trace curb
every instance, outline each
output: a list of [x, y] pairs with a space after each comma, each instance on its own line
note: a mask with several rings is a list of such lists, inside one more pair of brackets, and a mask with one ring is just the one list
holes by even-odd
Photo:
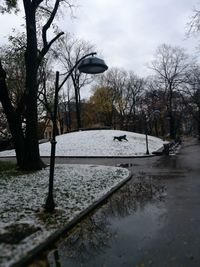
[[66, 225], [60, 229], [55, 231], [55, 233], [54, 233], [48, 237], [45, 241], [34, 248], [25, 256], [10, 266], [11, 267], [26, 267], [28, 263], [30, 263], [34, 258], [35, 257], [49, 246], [53, 244], [52, 243], [57, 241], [61, 236], [64, 233], [72, 228], [92, 211], [99, 206], [100, 206], [100, 204], [107, 199], [115, 192], [127, 182], [132, 178], [132, 173], [130, 173], [129, 176], [114, 187], [108, 192], [87, 208], [83, 211], [80, 213]]
[[[103, 159], [108, 158], [108, 159], [111, 158], [111, 159], [118, 158], [141, 158], [152, 157], [157, 156], [156, 151], [153, 151], [152, 153], [148, 155], [134, 156], [55, 156], [55, 158], [70, 158], [68, 159], [73, 158], [92, 158], [96, 159], [101, 158], [105, 158]], [[14, 156], [0, 156], [0, 160], [1, 158], [10, 159], [16, 159], [16, 157]], [[42, 155], [39, 157], [44, 158], [50, 158], [50, 156], [42, 156]]]

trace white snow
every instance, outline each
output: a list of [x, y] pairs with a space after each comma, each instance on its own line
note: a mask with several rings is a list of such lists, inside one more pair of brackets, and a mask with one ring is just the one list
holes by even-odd
[[55, 166], [54, 185], [55, 202], [57, 203], [56, 213], [52, 215], [47, 215], [42, 208], [45, 202], [48, 190], [49, 168], [28, 175], [10, 176], [5, 172], [1, 173], [0, 182], [1, 185], [0, 190], [0, 234], [5, 232], [5, 227], [14, 223], [27, 223], [41, 228], [41, 230], [21, 241], [18, 245], [4, 244], [0, 243], [0, 266], [4, 267], [9, 266], [19, 259], [57, 230], [78, 215], [82, 211], [98, 200], [113, 188], [129, 176], [129, 171], [123, 168], [106, 166], [82, 165], [65, 165], [61, 164]]
[[[56, 137], [57, 144], [56, 145], [56, 156], [143, 156], [146, 152], [146, 146], [145, 135], [126, 131], [114, 130], [92, 130], [90, 131], [82, 131], [64, 134]], [[149, 152], [151, 153], [156, 150], [157, 150], [163, 146], [163, 141], [159, 138], [148, 136], [148, 142]], [[50, 154], [51, 145], [49, 141], [46, 143], [40, 144], [40, 156], [49, 156]], [[7, 156], [15, 156], [15, 150], [9, 150], [7, 151], [0, 152], [0, 157]], [[123, 135], [125, 134], [128, 141], [113, 141], [113, 137]]]
[[[6, 232], [5, 227], [14, 223], [27, 223], [41, 228], [42, 229], [26, 238], [16, 245], [6, 244], [0, 243], [0, 266], [4, 267], [8, 267], [23, 256], [53, 233], [75, 217], [82, 211], [97, 201], [129, 176], [129, 171], [123, 168], [107, 166], [79, 165], [64, 165], [60, 164], [55, 166], [54, 185], [55, 202], [57, 203], [56, 213], [52, 215], [45, 214], [42, 208], [45, 202], [48, 188], [49, 168], [33, 173], [26, 175], [11, 176], [6, 172], [0, 173], [0, 234]], [[96, 131], [83, 131], [65, 134], [57, 137], [56, 156], [143, 156], [146, 152], [146, 148], [145, 135], [130, 132], [114, 130], [100, 130]], [[149, 149], [150, 153], [162, 147], [163, 141], [157, 137], [148, 136]], [[40, 152], [41, 156], [50, 156], [51, 143], [40, 144]], [[113, 136], [118, 136], [126, 134], [128, 141], [113, 141]], [[11, 156], [15, 156], [14, 150], [0, 152], [0, 157]]]

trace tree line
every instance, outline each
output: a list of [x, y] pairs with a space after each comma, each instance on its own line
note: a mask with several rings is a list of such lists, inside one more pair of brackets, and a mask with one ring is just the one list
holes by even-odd
[[152, 75], [147, 77], [140, 77], [132, 71], [116, 68], [111, 68], [104, 74], [95, 79], [95, 81], [90, 98], [82, 104], [82, 127], [90, 127], [95, 125], [113, 127], [111, 128], [140, 132], [145, 132], [145, 127], [147, 127], [149, 133], [158, 136], [165, 136], [175, 140], [177, 135], [186, 134], [198, 134], [200, 137], [200, 107], [199, 88], [200, 90], [199, 76], [200, 66], [187, 54], [183, 48], [162, 44], [157, 49], [154, 60], [148, 64], [152, 71]]

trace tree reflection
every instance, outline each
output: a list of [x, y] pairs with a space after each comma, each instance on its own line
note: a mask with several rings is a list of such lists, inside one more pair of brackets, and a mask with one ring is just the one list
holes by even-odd
[[[50, 266], [62, 267], [59, 257], [64, 262], [70, 262], [70, 266], [76, 265], [78, 262], [80, 264], [87, 261], [90, 257], [94, 257], [112, 244], [115, 240], [116, 232], [112, 229], [111, 220], [113, 217], [122, 218], [134, 213], [139, 209], [142, 210], [149, 201], [161, 201], [163, 198], [163, 192], [165, 191], [165, 187], [154, 182], [151, 176], [146, 176], [142, 175], [135, 179], [130, 181], [114, 194], [97, 210], [90, 214], [87, 218], [83, 220], [70, 232], [68, 236], [58, 247], [56, 251], [56, 260], [55, 257], [55, 252], [49, 255], [50, 258], [54, 257], [55, 261], [55, 264]], [[57, 261], [60, 264], [56, 264]]]

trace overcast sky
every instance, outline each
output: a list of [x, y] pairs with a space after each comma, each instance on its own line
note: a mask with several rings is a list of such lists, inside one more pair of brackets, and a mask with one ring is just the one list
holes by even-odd
[[[139, 75], [145, 75], [147, 71], [145, 64], [151, 61], [157, 47], [163, 43], [169, 44], [174, 46], [178, 45], [187, 49], [188, 53], [194, 53], [194, 49], [197, 45], [198, 39], [193, 38], [185, 39], [186, 26], [193, 13], [194, 8], [199, 6], [200, 1], [196, 0], [108, 0], [83, 0], [79, 1], [80, 7], [76, 10], [75, 14], [78, 18], [71, 22], [70, 27], [75, 34], [84, 39], [96, 44], [99, 51], [102, 51], [104, 58], [109, 67], [121, 67], [126, 69], [135, 71]], [[66, 23], [66, 30], [69, 25]]]
[[[74, 2], [80, 6], [74, 12], [76, 19], [69, 19], [69, 14], [66, 13], [65, 21], [62, 25], [64, 31], [72, 32], [77, 36], [97, 46], [98, 51], [100, 51], [109, 67], [119, 67], [128, 70], [133, 70], [137, 75], [144, 76], [149, 72], [145, 65], [151, 61], [157, 47], [161, 44], [166, 43], [174, 46], [178, 45], [187, 49], [189, 53], [194, 55], [196, 47], [198, 43], [198, 39], [193, 38], [185, 39], [186, 25], [193, 13], [195, 7], [200, 8], [200, 0], [109, 0], [77, 0]], [[21, 24], [22, 20], [13, 15], [8, 15], [4, 16], [0, 15], [1, 34], [0, 35], [0, 43], [5, 42], [5, 36], [11, 32], [11, 28]]]

